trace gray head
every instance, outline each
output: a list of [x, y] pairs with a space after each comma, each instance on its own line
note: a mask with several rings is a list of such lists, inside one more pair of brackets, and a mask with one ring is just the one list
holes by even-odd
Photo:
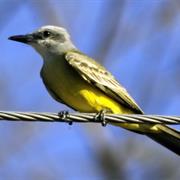
[[56, 55], [61, 54], [67, 51], [72, 49], [76, 49], [70, 39], [70, 35], [68, 33], [64, 28], [56, 26], [44, 26], [39, 29], [29, 34], [22, 35], [18, 35], [9, 37], [10, 40], [12, 40], [24, 43], [30, 45], [38, 51], [43, 57], [51, 54], [55, 54]]

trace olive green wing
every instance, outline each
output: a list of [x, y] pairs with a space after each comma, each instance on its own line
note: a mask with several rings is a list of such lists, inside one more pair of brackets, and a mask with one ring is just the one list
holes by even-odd
[[85, 55], [78, 51], [69, 51], [64, 54], [65, 58], [70, 65], [78, 72], [81, 77], [89, 83], [95, 86], [102, 91], [107, 95], [111, 97], [126, 107], [130, 108], [133, 112], [142, 114], [143, 112], [138, 106], [128, 93], [125, 88], [123, 88], [121, 84], [117, 82], [113, 76], [106, 69], [91, 58]]

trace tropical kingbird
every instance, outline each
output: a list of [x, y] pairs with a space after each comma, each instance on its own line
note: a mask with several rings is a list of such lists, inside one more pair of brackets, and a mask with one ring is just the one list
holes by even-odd
[[[9, 39], [31, 45], [43, 58], [43, 66], [40, 73], [43, 81], [48, 91], [53, 98], [59, 102], [64, 104], [80, 112], [88, 112], [97, 113], [103, 111], [110, 113], [127, 114], [143, 114], [143, 112], [121, 84], [101, 65], [91, 58], [79, 51], [72, 42], [68, 33], [64, 28], [55, 26], [44, 26], [32, 33], [24, 35], [18, 35], [9, 37]], [[180, 155], [180, 133], [177, 131], [164, 125], [156, 124], [154, 124], [117, 123], [113, 124], [138, 133], [146, 135], [169, 149]]]

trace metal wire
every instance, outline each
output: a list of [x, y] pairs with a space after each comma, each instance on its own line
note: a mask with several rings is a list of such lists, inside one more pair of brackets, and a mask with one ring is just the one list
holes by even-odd
[[109, 114], [103, 114], [103, 118], [101, 114], [89, 113], [72, 113], [64, 112], [59, 114], [57, 113], [49, 113], [29, 112], [18, 112], [4, 111], [0, 111], [0, 120], [21, 121], [33, 121], [54, 122], [65, 122], [71, 124], [73, 123], [71, 122], [86, 123], [91, 122], [98, 123], [102, 123], [103, 125], [103, 122], [110, 123], [125, 123], [123, 122], [130, 123], [141, 123], [160, 124], [180, 124], [180, 116], [171, 116], [151, 115], [129, 115]]

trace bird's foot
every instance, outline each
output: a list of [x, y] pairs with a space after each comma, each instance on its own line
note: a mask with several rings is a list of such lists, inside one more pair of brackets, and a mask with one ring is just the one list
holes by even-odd
[[[69, 112], [64, 110], [65, 111], [60, 111], [58, 114], [59, 118], [63, 120], [66, 120], [68, 119]], [[73, 121], [68, 121], [69, 126], [70, 125], [74, 124], [73, 123]], [[67, 122], [67, 121], [66, 121], [66, 122]]]
[[102, 110], [96, 114], [94, 120], [98, 122], [102, 122], [101, 123], [104, 128], [107, 124], [107, 120], [106, 122], [105, 116], [106, 110]]

